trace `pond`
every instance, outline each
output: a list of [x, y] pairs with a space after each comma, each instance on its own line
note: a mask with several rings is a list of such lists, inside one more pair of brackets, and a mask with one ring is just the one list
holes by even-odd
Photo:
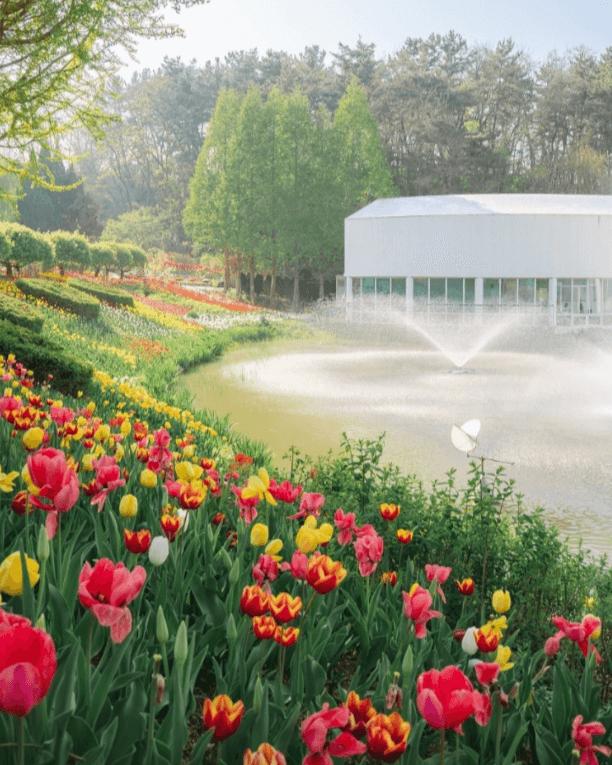
[[237, 430], [270, 446], [278, 466], [291, 445], [312, 456], [338, 450], [343, 430], [351, 438], [374, 438], [386, 431], [383, 461], [398, 464], [403, 472], [415, 473], [426, 482], [443, 479], [450, 467], [458, 470], [459, 484], [463, 486], [470, 460], [451, 445], [451, 427], [477, 417], [482, 423], [476, 455], [504, 462], [507, 476], [516, 480], [516, 490], [522, 493], [528, 506], [543, 506], [549, 519], [575, 544], [580, 537], [593, 552], [612, 552], [612, 354], [588, 340], [564, 339], [547, 335], [552, 347], [542, 349], [536, 344], [517, 343], [530, 352], [514, 350], [508, 342], [477, 353], [469, 362], [470, 374], [450, 374], [448, 358], [411, 338], [402, 346], [365, 347], [340, 339], [324, 345], [277, 343], [253, 346], [229, 354], [222, 360], [185, 373], [184, 384], [194, 396], [194, 406], [229, 415]]

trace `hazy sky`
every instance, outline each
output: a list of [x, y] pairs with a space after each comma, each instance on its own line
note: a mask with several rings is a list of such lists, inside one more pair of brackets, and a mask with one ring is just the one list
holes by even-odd
[[400, 49], [407, 37], [427, 37], [432, 33], [444, 34], [452, 29], [466, 39], [468, 44], [483, 43], [493, 45], [509, 36], [538, 62], [554, 49], [563, 54], [568, 48], [584, 45], [599, 54], [612, 44], [612, 3], [599, 0], [423, 0], [237, 0], [210, 0], [209, 4], [185, 10], [178, 16], [169, 10], [165, 18], [179, 23], [186, 32], [186, 38], [143, 42], [139, 46], [139, 63], [130, 62], [123, 72], [124, 76], [137, 69], [158, 67], [165, 56], [180, 57], [186, 62], [195, 58], [199, 66], [218, 57], [222, 60], [228, 52], [257, 48], [261, 55], [269, 49], [297, 54], [310, 45], [317, 45], [329, 53], [338, 52], [338, 42], [353, 47], [360, 36], [365, 43], [376, 43], [376, 58], [384, 58]]

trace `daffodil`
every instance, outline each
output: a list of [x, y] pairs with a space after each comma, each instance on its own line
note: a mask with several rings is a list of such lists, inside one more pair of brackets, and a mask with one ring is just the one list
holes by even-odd
[[14, 491], [14, 480], [19, 476], [19, 472], [15, 471], [6, 474], [0, 471], [0, 491], [7, 493]]
[[257, 476], [250, 476], [246, 487], [242, 489], [241, 495], [242, 499], [246, 499], [254, 497], [265, 498], [268, 503], [272, 505], [278, 504], [269, 491], [270, 483], [270, 479], [266, 468], [260, 468]]

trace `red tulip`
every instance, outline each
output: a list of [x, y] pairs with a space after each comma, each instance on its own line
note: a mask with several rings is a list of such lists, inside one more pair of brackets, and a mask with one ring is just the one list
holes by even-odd
[[612, 750], [609, 746], [593, 745], [592, 737], [605, 734], [606, 730], [602, 723], [598, 722], [592, 722], [583, 724], [583, 716], [579, 715], [574, 718], [571, 735], [576, 748], [580, 755], [580, 765], [597, 765], [598, 762], [596, 752], [602, 753], [605, 757], [610, 757]]
[[278, 485], [271, 480], [269, 490], [274, 499], [290, 504], [294, 502], [299, 496], [302, 490], [302, 486], [300, 485], [293, 487], [289, 481], [285, 481]]
[[137, 554], [147, 552], [151, 544], [152, 539], [150, 531], [143, 529], [137, 532], [124, 529], [124, 540], [126, 548], [131, 552]]
[[500, 672], [500, 665], [496, 663], [479, 662], [474, 667], [477, 678], [480, 684], [488, 686], [495, 682]]
[[396, 529], [396, 537], [398, 541], [402, 544], [407, 544], [411, 542], [413, 538], [413, 532], [409, 530], [401, 529]]
[[211, 700], [207, 698], [204, 700], [202, 716], [203, 724], [206, 729], [214, 728], [213, 740], [218, 741], [223, 741], [233, 735], [239, 727], [245, 709], [244, 704], [241, 700], [233, 703], [230, 697], [226, 695], [220, 695]]
[[601, 620], [591, 615], [586, 615], [581, 622], [570, 622], [566, 619], [562, 617], [552, 617], [553, 622], [559, 631], [551, 638], [547, 642], [545, 648], [546, 655], [553, 655], [559, 650], [560, 642], [563, 637], [567, 637], [579, 647], [584, 657], [586, 657], [589, 651], [589, 645], [591, 652], [595, 652], [597, 664], [601, 662], [601, 657], [595, 647], [589, 643], [589, 639], [597, 630], [601, 628]]
[[260, 640], [273, 639], [278, 625], [272, 616], [261, 615], [253, 617], [252, 622], [253, 630], [256, 637]]
[[376, 711], [372, 704], [369, 696], [361, 700], [359, 695], [353, 691], [350, 691], [344, 704], [348, 709], [350, 713], [349, 722], [346, 729], [353, 735], [358, 738], [364, 737], [369, 721], [376, 715]]
[[268, 605], [270, 613], [279, 623], [283, 624], [293, 620], [298, 616], [302, 608], [302, 601], [300, 597], [292, 598], [287, 592], [283, 592], [275, 596], [270, 596]]
[[481, 694], [475, 691], [469, 680], [457, 666], [447, 666], [441, 671], [433, 669], [427, 672], [422, 673], [417, 680], [417, 708], [426, 721], [435, 729], [454, 729], [457, 733], [462, 734], [461, 724], [475, 712], [480, 701]]
[[293, 555], [290, 563], [286, 562], [283, 562], [280, 567], [283, 572], [289, 570], [294, 578], [306, 581], [307, 577], [308, 558], [305, 554], [298, 550], [296, 550]]
[[127, 606], [139, 593], [146, 580], [146, 570], [141, 566], [136, 566], [131, 572], [127, 570], [122, 562], [115, 564], [107, 558], [101, 558], [93, 567], [86, 561], [79, 577], [78, 597], [82, 605], [90, 610], [102, 626], [109, 626], [111, 640], [116, 643], [121, 643], [131, 631], [132, 623], [132, 616]]
[[474, 638], [479, 651], [486, 653], [490, 653], [496, 650], [500, 641], [500, 635], [492, 631], [491, 629], [485, 627], [479, 629], [474, 634]]
[[440, 596], [443, 602], [446, 603], [446, 598], [442, 590], [440, 585], [446, 582], [452, 571], [452, 567], [446, 567], [435, 564], [425, 564], [425, 571], [427, 579], [430, 582], [437, 581], [436, 591]]
[[391, 521], [395, 520], [398, 516], [400, 512], [400, 506], [393, 504], [382, 503], [379, 507], [379, 511], [381, 516], [384, 520]]
[[320, 594], [325, 594], [336, 588], [344, 579], [347, 574], [340, 561], [334, 562], [329, 556], [323, 555], [313, 556], [309, 560], [307, 570], [307, 578], [308, 584]]
[[466, 578], [461, 581], [455, 579], [458, 590], [461, 594], [465, 596], [470, 596], [474, 593], [475, 587], [474, 581], [470, 578]]
[[333, 728], [346, 728], [349, 722], [350, 713], [347, 707], [341, 706], [330, 710], [327, 702], [323, 704], [322, 710], [306, 718], [301, 725], [301, 737], [308, 747], [309, 753], [303, 761], [303, 765], [333, 765], [332, 757], [347, 757], [359, 754], [363, 754], [366, 750], [366, 746], [345, 730], [329, 742], [328, 737], [328, 731]]
[[240, 602], [240, 607], [242, 611], [250, 617], [261, 616], [265, 614], [268, 610], [269, 595], [258, 585], [244, 587]]
[[46, 696], [56, 671], [57, 663], [55, 647], [51, 636], [42, 629], [31, 627], [27, 618], [10, 614], [0, 609], [0, 643], [2, 647], [0, 651], [0, 709], [10, 714], [20, 717], [24, 716]]
[[280, 646], [288, 647], [294, 644], [299, 636], [300, 630], [299, 628], [290, 627], [284, 628], [279, 625], [275, 628], [273, 638]]
[[410, 723], [403, 720], [399, 713], [395, 712], [390, 715], [378, 714], [371, 718], [367, 727], [367, 752], [376, 759], [389, 763], [393, 763], [400, 758], [406, 748], [411, 728]]

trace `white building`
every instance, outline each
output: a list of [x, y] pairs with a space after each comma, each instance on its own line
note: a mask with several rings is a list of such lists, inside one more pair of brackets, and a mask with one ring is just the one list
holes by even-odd
[[337, 299], [346, 301], [351, 311], [367, 305], [434, 314], [516, 311], [530, 322], [557, 325], [612, 325], [612, 196], [576, 195], [477, 194], [379, 199], [345, 219], [345, 274], [337, 277]]

